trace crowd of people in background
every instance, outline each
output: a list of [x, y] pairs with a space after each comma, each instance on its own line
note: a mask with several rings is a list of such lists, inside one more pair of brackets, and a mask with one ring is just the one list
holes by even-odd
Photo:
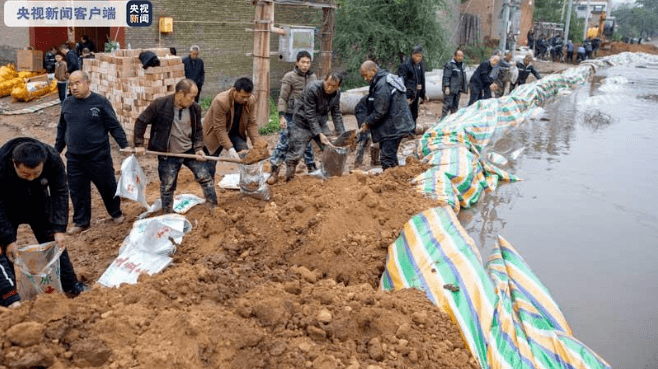
[[69, 76], [74, 72], [82, 69], [85, 59], [93, 59], [97, 50], [95, 45], [88, 36], [83, 35], [78, 43], [76, 43], [73, 48], [71, 44], [65, 43], [57, 47], [53, 45], [44, 55], [44, 68], [47, 73], [52, 73], [58, 84], [57, 84], [60, 103], [70, 94], [68, 87]]

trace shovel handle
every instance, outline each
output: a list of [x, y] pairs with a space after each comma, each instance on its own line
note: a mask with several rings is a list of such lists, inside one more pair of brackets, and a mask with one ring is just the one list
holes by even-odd
[[[184, 158], [192, 159], [196, 159], [198, 157], [192, 154], [176, 153], [159, 152], [157, 151], [145, 150], [145, 154], [166, 156]], [[212, 161], [216, 161], [236, 163], [242, 164], [242, 161], [240, 159], [228, 158], [223, 158], [211, 156], [205, 156], [206, 160]], [[130, 149], [122, 149], [119, 151], [126, 153], [134, 153], [134, 150]]]
[[[174, 153], [169, 153], [161, 152], [146, 150], [145, 152], [146, 154], [166, 156], [184, 158], [195, 159], [198, 157], [192, 154]], [[228, 158], [223, 158], [211, 156], [205, 156], [206, 160], [215, 161], [229, 162], [242, 164], [242, 161], [240, 159]]]

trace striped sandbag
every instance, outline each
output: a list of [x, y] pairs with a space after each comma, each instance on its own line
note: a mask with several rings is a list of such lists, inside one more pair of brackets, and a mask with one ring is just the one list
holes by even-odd
[[417, 288], [423, 291], [431, 301], [448, 313], [461, 330], [465, 343], [483, 368], [587, 368], [596, 369], [611, 368], [606, 362], [574, 337], [564, 316], [546, 288], [515, 249], [500, 236], [485, 269], [479, 251], [450, 208], [442, 207], [428, 210], [416, 215], [406, 224], [397, 240], [389, 247], [386, 268], [381, 278], [381, 287], [385, 290], [396, 290], [406, 288]]

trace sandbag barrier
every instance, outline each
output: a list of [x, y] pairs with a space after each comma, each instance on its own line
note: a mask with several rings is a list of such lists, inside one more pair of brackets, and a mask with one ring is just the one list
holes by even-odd
[[584, 84], [598, 68], [615, 65], [657, 63], [658, 57], [645, 54], [625, 53], [589, 61], [566, 71], [517, 88], [509, 96], [481, 101], [446, 118], [427, 131], [420, 140], [417, 151], [423, 162], [433, 167], [414, 179], [417, 190], [431, 197], [444, 200], [448, 206], [431, 209], [416, 215], [406, 224], [394, 244], [389, 246], [386, 267], [379, 284], [384, 291], [419, 287], [432, 302], [446, 311], [460, 328], [465, 343], [482, 368], [611, 368], [607, 362], [574, 337], [564, 316], [546, 288], [517, 251], [500, 235], [485, 268], [478, 248], [455, 216], [461, 208], [474, 205], [483, 191], [493, 191], [500, 180], [515, 181], [520, 179], [496, 167], [480, 155], [490, 142], [510, 128], [540, 113], [543, 105], [574, 87]]

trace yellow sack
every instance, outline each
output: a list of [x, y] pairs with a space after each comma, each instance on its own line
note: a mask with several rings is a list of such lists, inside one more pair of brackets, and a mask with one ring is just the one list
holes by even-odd
[[0, 67], [0, 82], [8, 81], [10, 80], [18, 77], [18, 75], [13, 64], [7, 64], [7, 65]]
[[3, 97], [11, 95], [13, 89], [18, 86], [25, 83], [23, 79], [18, 77], [16, 77], [16, 78], [2, 82], [0, 82], [0, 97]]
[[45, 95], [51, 92], [51, 85], [45, 82], [29, 82], [13, 89], [11, 94], [14, 99], [26, 102]]
[[50, 85], [50, 93], [57, 92], [57, 80], [55, 79], [53, 79], [52, 83]]
[[30, 78], [38, 75], [41, 73], [37, 72], [26, 71], [22, 71], [18, 73], [18, 77], [23, 78]]

